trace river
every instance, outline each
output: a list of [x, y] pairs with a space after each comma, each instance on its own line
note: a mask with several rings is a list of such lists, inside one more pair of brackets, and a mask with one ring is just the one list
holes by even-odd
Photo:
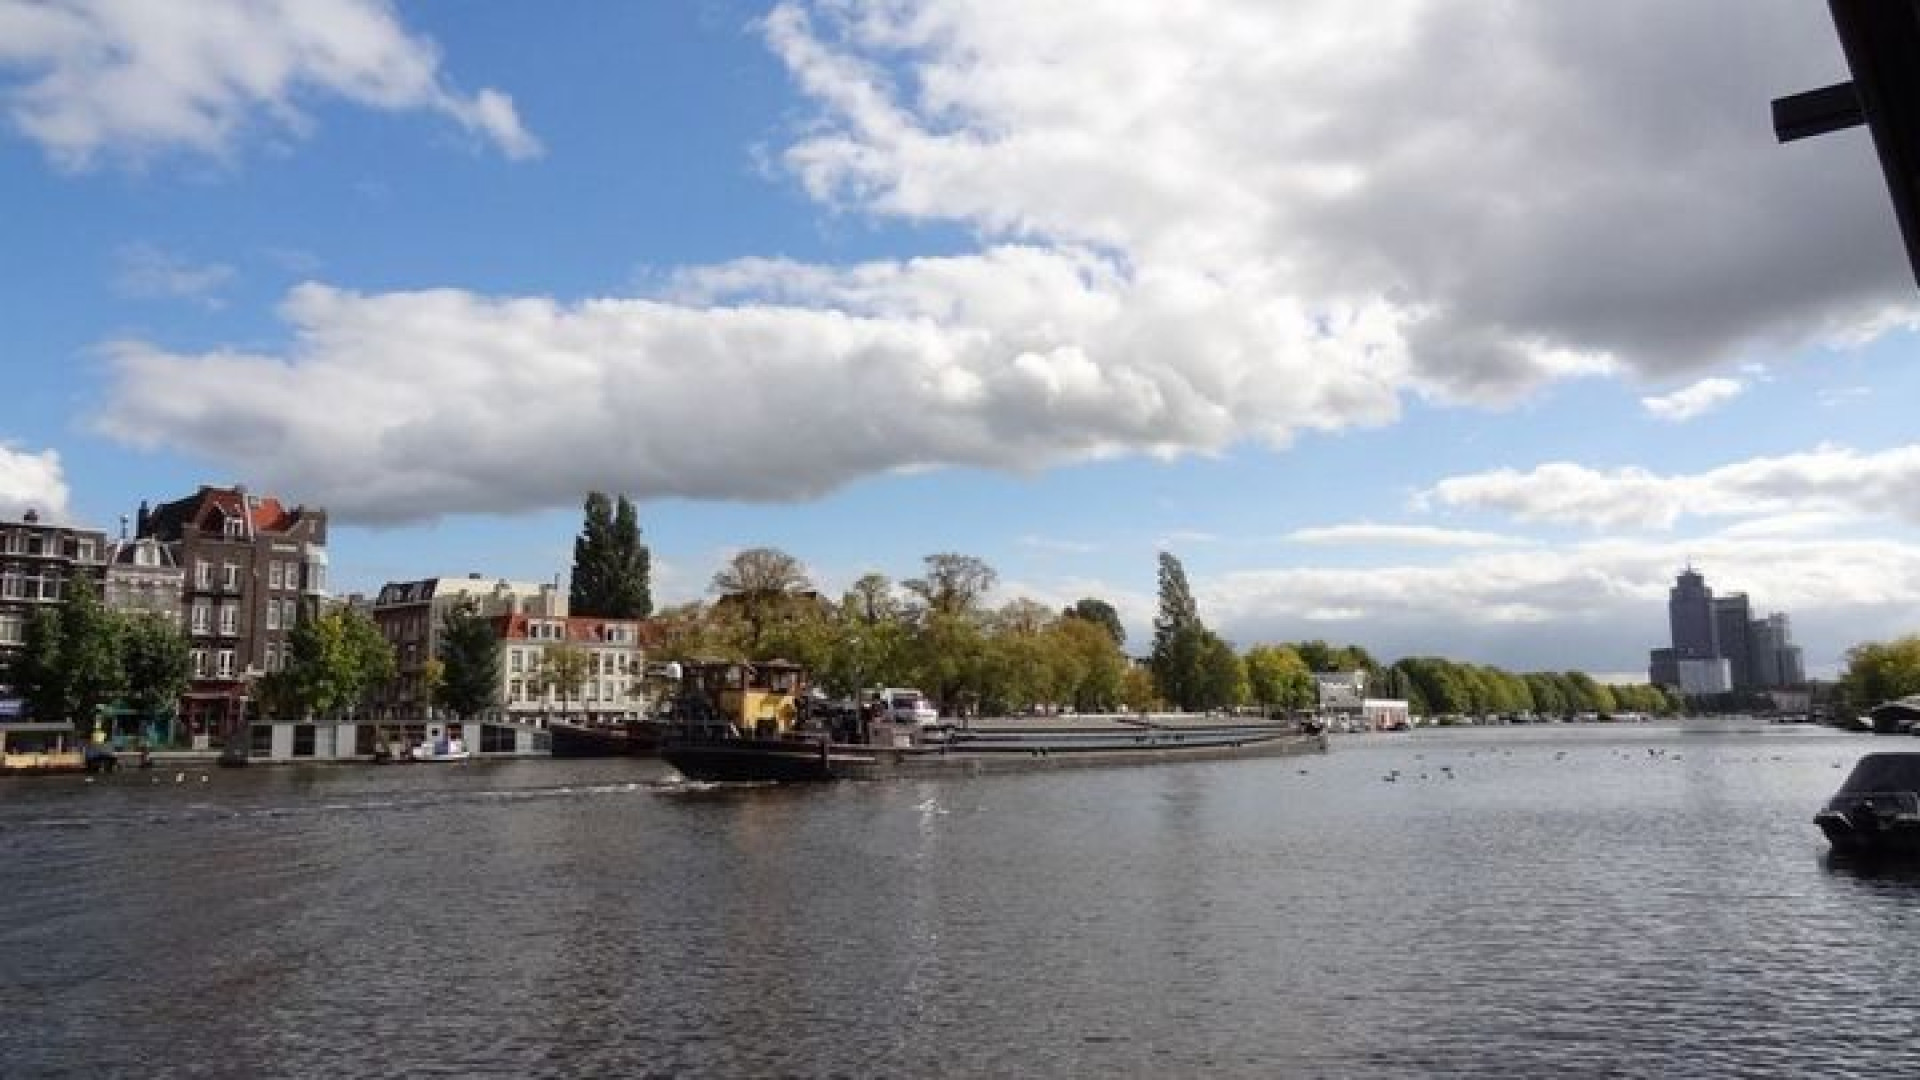
[[1814, 729], [1599, 727], [1453, 730], [1336, 738], [1328, 755], [924, 781], [728, 789], [682, 785], [654, 761], [526, 761], [383, 767], [266, 767], [0, 780], [0, 1075], [36, 1076], [907, 1076], [936, 1075], [1503, 1076], [1920, 1075], [1920, 873], [1832, 864], [1810, 817], [1861, 753], [1910, 743]]

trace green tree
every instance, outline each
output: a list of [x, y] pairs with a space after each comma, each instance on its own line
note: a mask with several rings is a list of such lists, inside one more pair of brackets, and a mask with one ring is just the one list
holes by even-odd
[[1109, 636], [1116, 647], [1124, 647], [1126, 634], [1116, 609], [1106, 601], [1087, 596], [1065, 609], [1064, 616], [1090, 622], [1102, 628]]
[[70, 721], [82, 732], [91, 731], [102, 707], [114, 700], [124, 681], [119, 638], [119, 621], [102, 606], [96, 587], [89, 577], [77, 576], [66, 581], [64, 598], [56, 608], [35, 610], [23, 629], [23, 644], [14, 668], [14, 679], [35, 718], [51, 722]]
[[191, 653], [189, 643], [175, 623], [153, 613], [136, 613], [122, 618], [120, 631], [121, 659], [125, 680], [123, 701], [148, 719], [150, 725], [163, 716], [172, 716], [190, 683]]
[[1265, 707], [1292, 709], [1311, 708], [1315, 703], [1315, 688], [1310, 671], [1295, 649], [1286, 645], [1261, 645], [1249, 649], [1243, 659], [1247, 679], [1249, 696], [1252, 701]]
[[986, 562], [976, 557], [948, 552], [925, 556], [926, 576], [905, 581], [902, 586], [921, 599], [928, 612], [937, 615], [955, 616], [972, 614], [998, 581], [998, 574]]
[[651, 615], [650, 551], [643, 541], [634, 504], [624, 494], [613, 500], [597, 490], [585, 497], [583, 529], [575, 541], [569, 603], [571, 612], [577, 615], [629, 619]]
[[1198, 698], [1199, 660], [1205, 632], [1182, 565], [1170, 552], [1158, 553], [1158, 611], [1154, 624], [1155, 633], [1150, 665], [1162, 698], [1176, 707], [1190, 708]]
[[498, 704], [501, 675], [502, 646], [492, 620], [480, 614], [476, 602], [469, 598], [457, 603], [444, 614], [435, 658], [443, 665], [442, 682], [434, 700], [464, 722]]
[[1887, 642], [1870, 642], [1854, 646], [1845, 655], [1846, 665], [1838, 681], [1841, 699], [1852, 712], [1863, 713], [1884, 702], [1920, 692], [1920, 636], [1906, 636]]
[[274, 691], [285, 694], [296, 715], [329, 718], [353, 714], [375, 686], [391, 680], [397, 672], [392, 647], [369, 617], [353, 609], [321, 613], [302, 612], [290, 634], [285, 684]]
[[592, 672], [593, 655], [578, 646], [563, 642], [546, 647], [533, 676], [543, 692], [552, 691], [558, 698], [564, 715], [571, 715], [570, 702], [579, 698]]

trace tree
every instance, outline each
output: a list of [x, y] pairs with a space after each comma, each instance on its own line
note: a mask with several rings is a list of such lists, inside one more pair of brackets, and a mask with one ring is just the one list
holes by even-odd
[[153, 613], [138, 613], [122, 618], [120, 635], [121, 659], [125, 683], [123, 700], [151, 722], [162, 715], [172, 715], [190, 683], [191, 652], [188, 641], [173, 622]]
[[984, 560], [971, 556], [948, 552], [929, 555], [924, 558], [926, 568], [925, 577], [904, 581], [904, 587], [921, 599], [928, 612], [939, 615], [965, 615], [973, 613], [983, 598], [997, 584], [997, 574]]
[[15, 665], [14, 679], [36, 719], [53, 722], [70, 721], [82, 732], [91, 731], [102, 707], [112, 701], [121, 688], [124, 678], [119, 646], [119, 622], [102, 605], [92, 580], [78, 575], [66, 582], [65, 596], [57, 608], [36, 610], [23, 629], [23, 646]]
[[1838, 687], [1843, 701], [1855, 713], [1863, 713], [1881, 703], [1920, 692], [1920, 636], [1905, 636], [1889, 642], [1872, 642], [1856, 645], [1845, 654], [1846, 666], [1839, 679]]
[[435, 659], [443, 663], [442, 682], [435, 699], [463, 722], [498, 704], [501, 669], [501, 645], [491, 620], [479, 613], [477, 602], [464, 598], [444, 613]]
[[569, 603], [572, 614], [612, 618], [642, 618], [651, 614], [650, 551], [642, 540], [635, 506], [624, 494], [612, 501], [602, 492], [590, 492], [585, 501], [583, 529], [575, 541]]
[[873, 626], [883, 620], [897, 617], [899, 608], [891, 582], [885, 575], [870, 571], [857, 579], [849, 589], [845, 602], [858, 620]]
[[1315, 705], [1315, 685], [1306, 664], [1292, 647], [1285, 645], [1261, 645], [1248, 650], [1243, 660], [1251, 701], [1269, 708], [1302, 709]]
[[1117, 612], [1111, 604], [1096, 598], [1089, 597], [1079, 600], [1064, 611], [1066, 617], [1088, 621], [1102, 628], [1111, 638], [1116, 647], [1125, 646], [1126, 634]]
[[367, 615], [350, 609], [318, 614], [302, 613], [290, 634], [284, 686], [275, 687], [275, 694], [284, 695], [296, 714], [329, 718], [345, 713], [351, 716], [374, 686], [391, 680], [397, 671], [391, 645]]
[[722, 595], [723, 604], [739, 611], [749, 627], [748, 651], [758, 657], [768, 622], [788, 613], [795, 598], [801, 593], [811, 590], [811, 583], [800, 562], [788, 553], [769, 547], [756, 547], [741, 551], [714, 575], [711, 586]]
[[581, 691], [591, 675], [594, 657], [585, 650], [571, 644], [562, 642], [544, 649], [534, 678], [543, 690], [555, 692], [559, 698], [563, 714], [570, 714], [569, 702], [580, 697]]
[[1202, 698], [1201, 665], [1208, 646], [1206, 630], [1200, 619], [1182, 565], [1170, 552], [1159, 552], [1159, 608], [1155, 623], [1155, 640], [1150, 662], [1161, 695], [1168, 703], [1183, 709], [1197, 707]]

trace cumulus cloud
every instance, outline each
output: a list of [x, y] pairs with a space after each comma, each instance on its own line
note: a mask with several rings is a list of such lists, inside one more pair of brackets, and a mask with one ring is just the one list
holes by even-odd
[[170, 147], [221, 155], [247, 125], [262, 120], [298, 134], [311, 124], [301, 105], [313, 96], [330, 95], [370, 108], [436, 110], [515, 159], [538, 155], [541, 144], [521, 124], [510, 98], [493, 89], [463, 96], [441, 76], [439, 52], [432, 42], [407, 32], [384, 0], [199, 0], [185, 4], [148, 4], [95, 0], [0, 0], [0, 71], [20, 74], [3, 98], [12, 123], [67, 168], [87, 168], [102, 156], [140, 157]]
[[1370, 5], [1364, 21], [1338, 1], [1197, 0], [1176, 5], [1051, 5], [1043, 13], [1021, 0], [923, 0], [917, 3], [782, 3], [767, 21], [767, 37], [823, 111], [820, 128], [788, 149], [786, 160], [815, 195], [887, 216], [964, 221], [989, 234], [1041, 237], [1125, 252], [1142, 274], [1166, 267], [1201, 269], [1252, 297], [1275, 291], [1313, 304], [1334, 297], [1388, 299], [1420, 373], [1434, 387], [1471, 400], [1503, 400], [1544, 378], [1627, 366], [1649, 374], [1696, 369], [1761, 338], [1870, 333], [1912, 313], [1896, 237], [1870, 153], [1856, 143], [1778, 147], [1764, 121], [1764, 103], [1779, 92], [1830, 82], [1840, 61], [1824, 11], [1788, 0], [1734, 4], [1489, 5], [1468, 0], [1400, 0]]
[[[760, 257], [680, 270], [650, 299], [486, 297], [451, 289], [367, 296], [311, 284], [286, 302], [295, 343], [278, 354], [177, 353], [150, 342], [120, 342], [104, 428], [274, 475], [266, 478], [370, 521], [571, 504], [584, 486], [712, 498], [801, 499], [870, 473], [955, 465], [1026, 469], [1125, 455], [1211, 454], [1248, 441], [1283, 447], [1300, 432], [1392, 423], [1409, 393], [1493, 405], [1512, 401], [1547, 380], [1628, 373], [1659, 378], [1723, 363], [1754, 344], [1868, 336], [1912, 316], [1906, 273], [1872, 154], [1842, 138], [1815, 149], [1774, 144], [1761, 105], [1776, 93], [1830, 81], [1839, 60], [1824, 13], [1797, 1], [1496, 5], [1459, 0], [1387, 0], [1359, 20], [1334, 0], [1196, 0], [1174, 5], [1032, 5], [1022, 0], [825, 0], [779, 3], [760, 26], [814, 111], [779, 159], [820, 204], [885, 220], [955, 223], [980, 239], [971, 253], [828, 267]], [[451, 108], [432, 65], [371, 101]], [[348, 6], [385, 30], [402, 56], [424, 50], [375, 8]], [[481, 124], [510, 114], [484, 95], [453, 111]]]
[[1509, 468], [1446, 478], [1416, 497], [1416, 505], [1489, 510], [1504, 513], [1522, 521], [1582, 525], [1597, 528], [1670, 528], [1683, 517], [1751, 518], [1824, 512], [1920, 523], [1920, 444], [1867, 453], [1828, 445], [1803, 453], [1753, 459], [1694, 474], [1660, 475], [1639, 467], [1603, 470], [1567, 463], [1548, 463], [1524, 472]]
[[[796, 501], [875, 472], [941, 463], [1024, 470], [1143, 449], [1165, 453], [1217, 449], [1252, 431], [1281, 442], [1298, 426], [1391, 416], [1394, 401], [1365, 335], [1333, 336], [1299, 311], [1240, 312], [1203, 305], [1180, 315], [1143, 313], [1154, 297], [1123, 303], [1096, 285], [1101, 263], [1034, 250], [997, 249], [977, 257], [864, 267], [780, 286], [787, 303], [740, 302], [703, 306], [647, 300], [493, 299], [455, 290], [364, 296], [312, 284], [295, 289], [283, 308], [298, 340], [284, 357], [236, 353], [175, 354], [138, 341], [107, 346], [116, 377], [97, 423], [116, 438], [245, 464], [252, 476], [359, 521], [424, 519], [452, 511], [518, 511], [572, 502], [581, 489], [616, 489], [644, 495]], [[1164, 350], [1183, 337], [1257, 332], [1291, 378], [1201, 355], [1180, 364]]]
[[1718, 535], [1673, 542], [1600, 541], [1524, 551], [1466, 554], [1443, 566], [1381, 566], [1359, 569], [1310, 567], [1234, 573], [1194, 582], [1203, 616], [1237, 644], [1318, 638], [1359, 643], [1384, 659], [1420, 653], [1487, 662], [1518, 670], [1644, 670], [1647, 650], [1667, 644], [1666, 600], [1674, 575], [1687, 560], [1704, 570], [1717, 592], [1748, 592], [1757, 611], [1789, 613], [1810, 665], [1830, 672], [1846, 649], [1859, 642], [1912, 632], [1911, 612], [1920, 601], [1920, 547], [1892, 541]]
[[1286, 539], [1299, 543], [1322, 545], [1390, 545], [1421, 547], [1502, 547], [1529, 543], [1526, 539], [1493, 533], [1426, 526], [1365, 523], [1352, 523], [1330, 526], [1303, 528], [1288, 534]]
[[1656, 419], [1671, 422], [1682, 422], [1699, 416], [1740, 395], [1745, 389], [1745, 384], [1739, 380], [1720, 377], [1710, 377], [1664, 395], [1642, 397], [1641, 403], [1648, 413]]
[[0, 441], [0, 516], [17, 519], [29, 510], [38, 511], [43, 520], [58, 521], [67, 518], [69, 493], [59, 454], [52, 449], [36, 452], [26, 451]]

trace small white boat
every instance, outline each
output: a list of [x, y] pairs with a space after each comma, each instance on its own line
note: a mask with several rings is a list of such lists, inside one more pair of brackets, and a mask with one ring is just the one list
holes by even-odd
[[472, 756], [459, 738], [441, 739], [415, 746], [410, 751], [411, 759], [418, 762], [452, 762], [468, 760]]

